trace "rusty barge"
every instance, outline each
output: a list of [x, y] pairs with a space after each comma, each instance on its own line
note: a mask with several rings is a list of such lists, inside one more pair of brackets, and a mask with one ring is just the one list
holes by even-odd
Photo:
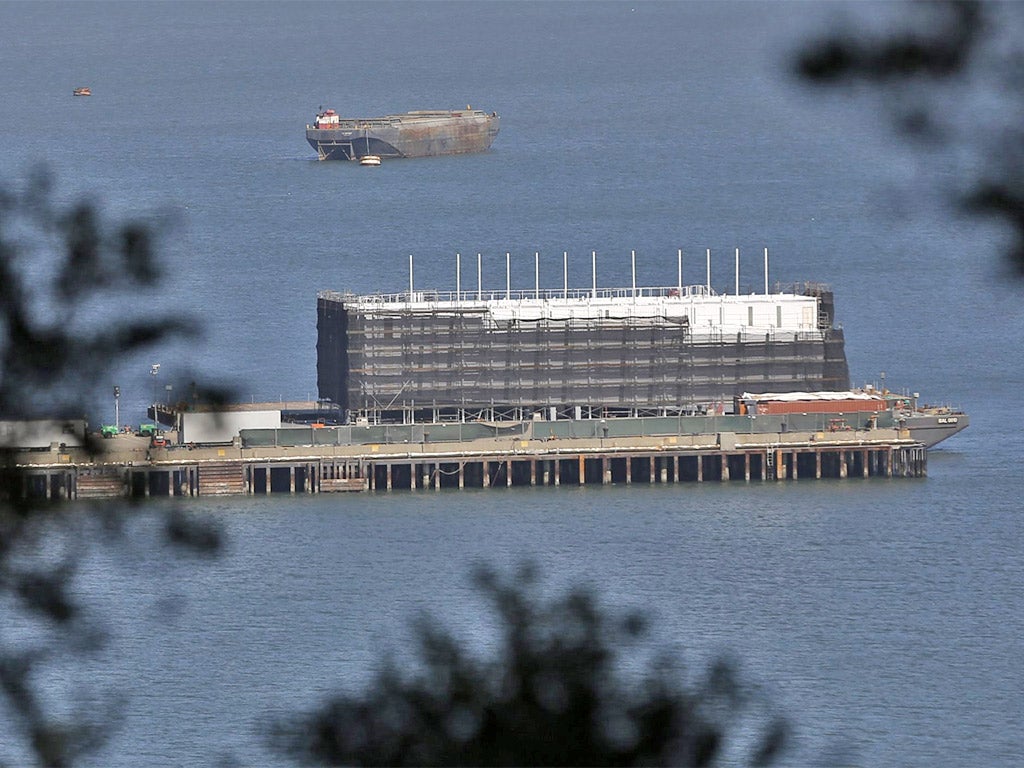
[[373, 156], [384, 159], [422, 157], [481, 152], [489, 149], [499, 131], [500, 117], [495, 113], [468, 107], [464, 110], [424, 110], [367, 118], [343, 118], [331, 108], [319, 113], [313, 123], [306, 126], [306, 138], [321, 160], [359, 160], [364, 157]]

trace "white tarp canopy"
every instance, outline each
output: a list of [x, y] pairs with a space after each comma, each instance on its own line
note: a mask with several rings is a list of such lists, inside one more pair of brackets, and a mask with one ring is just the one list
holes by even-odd
[[0, 447], [13, 448], [48, 448], [54, 444], [64, 444], [68, 446], [82, 446], [85, 433], [85, 420], [41, 420], [9, 421], [0, 421]]
[[769, 401], [780, 402], [836, 401], [862, 400], [867, 401], [885, 401], [879, 394], [851, 390], [847, 391], [792, 392], [778, 393], [744, 393], [741, 399], [759, 402]]
[[186, 412], [182, 414], [182, 443], [229, 443], [244, 429], [281, 429], [281, 410], [277, 410], [259, 410], [200, 412]]

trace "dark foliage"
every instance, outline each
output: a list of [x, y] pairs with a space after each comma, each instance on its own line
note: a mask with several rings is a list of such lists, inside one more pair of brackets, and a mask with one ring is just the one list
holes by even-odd
[[417, 624], [421, 673], [403, 674], [390, 659], [371, 686], [362, 696], [337, 696], [306, 717], [276, 725], [275, 747], [305, 763], [335, 765], [502, 765], [593, 766], [642, 765], [713, 766], [743, 747], [728, 742], [743, 714], [754, 717], [761, 734], [743, 764], [768, 766], [782, 753], [787, 730], [781, 718], [771, 716], [762, 699], [741, 687], [728, 663], [715, 664], [693, 690], [687, 690], [672, 659], [664, 655], [630, 680], [618, 662], [620, 650], [638, 647], [647, 625], [637, 613], [617, 620], [599, 608], [589, 591], [578, 589], [545, 603], [536, 597], [534, 569], [524, 567], [515, 579], [506, 581], [488, 569], [477, 570], [476, 584], [495, 611], [500, 642], [493, 659], [476, 658], [451, 636], [426, 619]]
[[[853, 26], [808, 44], [796, 57], [795, 72], [808, 83], [842, 88], [860, 80], [892, 93], [896, 124], [906, 136], [939, 145], [959, 154], [982, 158], [981, 167], [964, 172], [974, 177], [953, 191], [962, 209], [971, 214], [994, 217], [1010, 227], [1014, 240], [1007, 255], [1014, 270], [1024, 276], [1024, 132], [1018, 127], [1024, 96], [1024, 4], [984, 2], [977, 0], [940, 0], [889, 6], [903, 11], [906, 28], [873, 35]], [[949, 120], [949, 115], [959, 116], [959, 126]]]
[[[106, 314], [100, 323], [91, 319], [97, 302], [121, 302], [134, 291], [154, 287], [159, 275], [147, 226], [136, 222], [110, 229], [91, 205], [82, 203], [60, 211], [52, 204], [49, 178], [40, 172], [23, 194], [0, 194], [0, 417], [80, 416], [83, 396], [92, 392], [115, 361], [170, 337], [196, 332], [193, 325], [175, 317], [138, 314], [119, 318]], [[39, 274], [39, 263], [46, 264], [50, 285]]]
[[953, 0], [949, 2], [927, 2], [919, 28], [895, 31], [882, 38], [872, 39], [852, 33], [827, 37], [817, 42], [799, 55], [797, 65], [800, 75], [814, 81], [840, 81], [853, 78], [864, 78], [879, 82], [917, 77], [939, 79], [956, 75], [967, 66], [973, 48], [984, 27], [980, 4], [971, 0]]
[[[64, 208], [54, 205], [50, 177], [40, 171], [21, 192], [0, 191], [0, 420], [82, 418], [94, 393], [114, 363], [171, 337], [194, 334], [194, 326], [175, 317], [96, 309], [100, 306], [121, 307], [130, 293], [153, 287], [160, 276], [153, 252], [153, 228], [137, 221], [118, 226], [107, 225], [93, 206], [83, 203]], [[116, 504], [96, 509], [80, 501], [73, 511], [56, 502], [25, 497], [14, 448], [0, 443], [0, 594], [5, 620], [0, 623], [0, 706], [8, 717], [0, 744], [0, 766], [14, 754], [31, 754], [40, 765], [65, 766], [101, 744], [124, 706], [119, 697], [109, 696], [105, 706], [83, 705], [72, 717], [55, 715], [37, 687], [38, 676], [51, 664], [67, 664], [70, 655], [96, 651], [104, 638], [71, 590], [77, 566], [90, 543], [119, 531], [124, 507]], [[216, 530], [180, 515], [167, 523], [171, 542], [204, 552], [216, 551], [220, 540]], [[26, 645], [26, 627], [37, 641]], [[10, 740], [20, 734], [19, 746]]]

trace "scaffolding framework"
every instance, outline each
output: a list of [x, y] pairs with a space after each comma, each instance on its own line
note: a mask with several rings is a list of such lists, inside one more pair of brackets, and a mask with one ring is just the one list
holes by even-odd
[[318, 384], [320, 397], [337, 403], [353, 415], [386, 414], [403, 422], [418, 420], [416, 414], [483, 413], [512, 412], [522, 417], [603, 412], [680, 412], [713, 408], [743, 392], [843, 389], [850, 385], [841, 330], [832, 326], [832, 293], [816, 285], [804, 293], [777, 293], [753, 296], [715, 296], [705, 291], [658, 288], [608, 290], [580, 296], [551, 294], [497, 295], [411, 293], [364, 297], [323, 291], [318, 297]]

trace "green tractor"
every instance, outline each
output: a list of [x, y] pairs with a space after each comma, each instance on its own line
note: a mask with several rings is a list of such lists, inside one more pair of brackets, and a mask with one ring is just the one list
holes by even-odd
[[113, 425], [102, 425], [100, 430], [103, 437], [108, 439], [113, 437], [117, 435], [119, 431], [117, 427]]
[[158, 431], [157, 425], [153, 423], [143, 423], [139, 425], [138, 436], [148, 437], [152, 437], [156, 435]]

